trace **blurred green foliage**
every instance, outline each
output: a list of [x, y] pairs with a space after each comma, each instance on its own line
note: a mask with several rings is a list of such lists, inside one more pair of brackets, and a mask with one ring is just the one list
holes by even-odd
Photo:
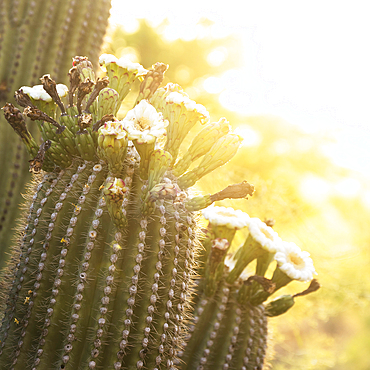
[[[167, 41], [161, 36], [167, 23], [162, 24], [154, 29], [142, 20], [136, 33], [127, 33], [121, 28], [114, 29], [103, 51], [120, 57], [127, 54], [134, 55], [145, 68], [158, 61], [171, 65], [166, 75], [169, 80], [179, 83], [189, 94], [191, 98], [205, 105], [215, 121], [224, 115], [234, 128], [246, 129], [258, 139], [258, 143], [242, 147], [238, 154], [226, 166], [201, 180], [198, 187], [200, 192], [215, 193], [229, 184], [246, 179], [257, 187], [255, 193], [249, 200], [219, 203], [241, 209], [251, 216], [263, 219], [273, 218], [276, 222], [275, 229], [284, 240], [296, 242], [302, 249], [310, 252], [314, 262], [322, 288], [317, 292], [302, 299], [298, 298], [295, 306], [283, 317], [269, 320], [272, 342], [270, 364], [274, 370], [295, 369], [314, 370], [339, 369], [370, 370], [370, 309], [370, 280], [368, 276], [370, 261], [370, 203], [365, 201], [364, 188], [370, 194], [370, 179], [352, 171], [334, 165], [323, 153], [323, 147], [328, 144], [328, 139], [303, 133], [295, 126], [276, 117], [266, 116], [247, 117], [228, 111], [218, 103], [218, 94], [207, 94], [201, 85], [205, 79], [241, 65], [240, 42], [233, 37], [214, 39], [209, 36], [188, 41], [181, 40]], [[207, 55], [216, 48], [224, 48], [226, 57], [223, 63], [213, 67], [207, 61]], [[347, 179], [357, 180], [362, 191], [352, 193], [350, 188], [346, 189]], [[291, 283], [286, 291], [297, 292], [306, 289], [301, 283]], [[204, 28], [209, 25], [206, 20], [202, 20]]]

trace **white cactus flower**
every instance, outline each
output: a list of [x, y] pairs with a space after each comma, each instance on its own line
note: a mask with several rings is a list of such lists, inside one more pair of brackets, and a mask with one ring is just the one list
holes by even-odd
[[233, 208], [229, 207], [210, 206], [202, 211], [203, 215], [211, 224], [219, 226], [225, 226], [231, 229], [240, 229], [247, 226], [249, 220], [249, 216], [245, 213], [240, 210], [234, 210]]
[[199, 104], [192, 100], [186, 95], [188, 94], [177, 92], [171, 92], [166, 98], [166, 102], [172, 104], [176, 104], [180, 105], [183, 104], [188, 111], [195, 111], [204, 116], [204, 120], [209, 120], [209, 114], [205, 107], [203, 105]]
[[122, 139], [127, 137], [127, 132], [124, 127], [121, 121], [108, 121], [99, 129], [99, 133], [106, 136], [107, 135], [116, 135], [117, 140], [118, 139]]
[[249, 231], [251, 237], [260, 244], [262, 248], [271, 253], [275, 253], [279, 251], [281, 247], [280, 246], [282, 242], [281, 238], [278, 235], [271, 227], [267, 226], [264, 222], [257, 218], [250, 218], [248, 223], [248, 227]]
[[[51, 102], [52, 100], [51, 96], [44, 90], [43, 85], [36, 85], [32, 87], [27, 86], [23, 86], [19, 89], [21, 90], [31, 98], [35, 100], [41, 100], [47, 102]], [[60, 97], [65, 97], [68, 93], [68, 88], [66, 85], [62, 84], [57, 84], [56, 86], [57, 92]]]
[[141, 64], [130, 61], [129, 59], [125, 57], [117, 58], [113, 55], [109, 54], [102, 54], [99, 59], [99, 63], [102, 67], [104, 65], [106, 66], [111, 63], [116, 63], [118, 66], [123, 68], [131, 72], [137, 72], [136, 74], [137, 76], [146, 75], [147, 71]]
[[275, 254], [275, 259], [281, 271], [282, 271], [291, 279], [300, 281], [305, 282], [312, 280], [314, 274], [316, 274], [312, 259], [309, 256], [311, 255], [309, 253], [300, 249], [295, 243], [291, 242], [282, 242], [282, 249]]
[[153, 143], [156, 139], [161, 137], [167, 133], [165, 128], [168, 124], [168, 121], [164, 121], [163, 118], [162, 113], [157, 112], [155, 108], [146, 100], [141, 100], [140, 103], [127, 113], [126, 117], [121, 121], [123, 126], [127, 131], [129, 140], [138, 140], [139, 143]]

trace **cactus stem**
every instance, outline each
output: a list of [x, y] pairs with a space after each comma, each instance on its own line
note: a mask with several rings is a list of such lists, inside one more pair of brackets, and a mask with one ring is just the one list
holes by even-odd
[[[28, 222], [34, 213], [36, 217], [33, 222], [33, 229], [27, 228], [26, 232], [22, 239], [22, 244], [20, 257], [20, 261], [17, 265], [15, 280], [19, 282], [15, 289], [19, 292], [15, 297], [14, 301], [11, 305], [11, 311], [5, 313], [4, 320], [9, 316], [7, 328], [10, 329], [9, 324], [14, 316], [17, 315], [22, 326], [21, 332], [16, 333], [17, 346], [15, 351], [13, 351], [11, 360], [16, 361], [18, 356], [20, 355], [23, 344], [27, 339], [25, 336], [26, 328], [29, 324], [28, 320], [33, 306], [33, 301], [31, 297], [36, 297], [37, 281], [39, 274], [42, 275], [40, 269], [36, 277], [36, 282], [34, 287], [29, 290], [30, 273], [29, 268], [32, 264], [35, 258], [34, 253], [35, 240], [37, 237], [37, 231], [40, 218], [42, 214], [43, 208], [54, 189], [64, 174], [64, 171], [61, 171], [58, 177], [52, 181], [51, 185], [45, 192], [41, 193], [43, 198], [37, 202], [39, 193], [46, 181], [46, 175], [43, 181], [38, 185], [37, 190], [33, 198], [33, 202], [30, 207], [30, 212], [27, 218]], [[29, 298], [28, 304], [25, 307], [25, 300], [26, 294], [23, 293], [23, 290], [27, 291]], [[39, 266], [43, 261], [43, 254], [39, 263]], [[38, 205], [37, 211], [34, 209], [36, 204]]]
[[[70, 176], [70, 181], [64, 188], [54, 208], [54, 212], [50, 216], [50, 222], [48, 222], [48, 230], [44, 238], [40, 258], [37, 262], [32, 263], [38, 266], [34, 284], [32, 287], [32, 298], [27, 306], [27, 310], [24, 316], [27, 320], [28, 334], [32, 333], [32, 328], [38, 327], [38, 322], [33, 318], [30, 319], [31, 315], [31, 311], [34, 306], [39, 311], [39, 307], [44, 305], [44, 297], [38, 291], [41, 285], [44, 285], [46, 280], [48, 280], [50, 272], [49, 273], [48, 262], [50, 259], [47, 252], [52, 239], [53, 232], [55, 228], [55, 224], [61, 211], [66, 202], [65, 203], [66, 196], [71, 190], [79, 175], [84, 168], [84, 166], [80, 166], [77, 170], [75, 174]], [[24, 357], [31, 343], [31, 338], [26, 335], [23, 339], [23, 346], [24, 350], [19, 346], [20, 342], [18, 342], [19, 349], [17, 350], [21, 353], [20, 364], [23, 364]], [[47, 323], [46, 328], [50, 323], [50, 312], [51, 306], [47, 312]], [[41, 208], [37, 210], [36, 216], [40, 219], [42, 214]], [[62, 170], [57, 179], [59, 181], [65, 173]], [[53, 188], [46, 191], [45, 195], [49, 197]], [[42, 205], [46, 203], [47, 198], [43, 198], [40, 203]], [[54, 181], [54, 188], [58, 183]], [[61, 240], [68, 240], [67, 236]], [[54, 305], [52, 299], [50, 306]], [[47, 329], [43, 332], [47, 334]], [[41, 234], [38, 238], [43, 237]], [[42, 348], [38, 353], [42, 352]]]
[[222, 301], [218, 306], [213, 299], [201, 299], [200, 304], [197, 309], [198, 318], [194, 318], [194, 329], [191, 335], [191, 337], [184, 351], [183, 359], [185, 363], [184, 369], [189, 369], [197, 368], [197, 366], [204, 365], [207, 363], [207, 359], [209, 355], [218, 331], [220, 327], [220, 323], [223, 317], [229, 297], [230, 289], [227, 287], [221, 284], [220, 291], [216, 294], [220, 295], [221, 299], [216, 301]]
[[9, 72], [9, 91], [14, 91], [21, 85], [22, 75], [23, 61], [27, 58], [26, 47], [27, 35], [33, 25], [33, 14], [41, 11], [41, 2], [31, 1], [29, 5], [26, 10], [26, 14], [19, 28], [18, 34], [17, 47], [16, 46], [14, 61]]
[[[9, 218], [9, 214], [12, 209], [12, 203], [13, 199], [14, 188], [16, 184], [16, 181], [19, 177], [22, 167], [20, 161], [19, 161], [24, 153], [22, 149], [24, 149], [20, 143], [20, 138], [15, 150], [13, 163], [13, 169], [9, 176], [10, 180], [4, 185], [7, 189], [5, 193], [6, 194], [6, 198], [2, 204], [1, 203], [2, 208], [2, 212], [0, 220], [0, 232], [5, 229]], [[5, 255], [4, 258], [5, 260]]]
[[57, 10], [57, 0], [52, 0], [48, 2], [48, 7], [43, 18], [43, 23], [40, 30], [40, 37], [37, 38], [36, 52], [35, 56], [33, 60], [33, 65], [31, 68], [31, 85], [36, 84], [37, 79], [39, 75], [40, 67], [41, 69], [42, 57], [45, 51], [45, 47], [47, 44], [47, 35], [51, 32], [53, 25], [53, 19]]
[[[2, 322], [0, 330], [1, 343], [2, 349], [5, 345], [7, 335], [5, 329], [5, 323], [8, 323], [12, 320], [13, 316], [12, 314], [8, 314], [9, 311], [14, 311], [15, 307], [15, 303], [16, 298], [15, 297], [11, 303], [9, 300], [6, 303], [6, 310], [2, 318]], [[27, 219], [31, 219], [40, 192], [42, 187], [47, 180], [48, 176], [44, 176], [35, 190], [32, 200], [29, 205]], [[19, 236], [20, 242], [20, 252], [22, 255], [26, 252], [25, 245], [27, 244], [26, 241], [31, 235], [28, 225], [22, 229]], [[5, 277], [9, 280], [15, 280], [20, 270], [20, 261], [21, 255], [17, 255], [16, 257], [13, 257], [12, 264], [15, 266], [12, 270], [13, 274], [8, 274], [10, 275]], [[55, 184], [54, 182], [50, 186], [51, 190]], [[9, 315], [9, 318], [6, 317]]]
[[235, 311], [235, 325], [232, 331], [232, 335], [230, 339], [230, 344], [228, 347], [228, 349], [222, 369], [228, 370], [231, 366], [232, 361], [235, 349], [238, 345], [238, 340], [240, 340], [239, 336], [240, 330], [241, 317], [242, 312], [240, 308], [238, 306]]

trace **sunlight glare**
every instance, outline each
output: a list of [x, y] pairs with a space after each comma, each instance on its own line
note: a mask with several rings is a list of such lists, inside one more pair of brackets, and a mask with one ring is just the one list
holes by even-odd
[[237, 127], [234, 131], [234, 133], [242, 137], [243, 139], [241, 146], [246, 147], [251, 147], [259, 145], [261, 141], [261, 138], [259, 134], [254, 130], [250, 127], [246, 125], [242, 125]]
[[334, 185], [334, 188], [337, 194], [343, 197], [350, 198], [358, 196], [361, 190], [361, 182], [356, 179], [347, 177], [341, 180]]
[[300, 191], [303, 197], [307, 200], [315, 203], [319, 203], [323, 202], [327, 200], [329, 196], [331, 191], [331, 187], [330, 183], [323, 178], [317, 176], [313, 174], [308, 174], [303, 177], [301, 183], [300, 187]]
[[208, 54], [207, 58], [207, 62], [212, 66], [216, 67], [221, 65], [226, 59], [228, 55], [228, 52], [226, 48], [224, 47], [219, 47], [214, 49]]
[[213, 76], [206, 78], [203, 84], [204, 89], [209, 93], [213, 94], [217, 94], [222, 92], [223, 91], [225, 87], [221, 78]]

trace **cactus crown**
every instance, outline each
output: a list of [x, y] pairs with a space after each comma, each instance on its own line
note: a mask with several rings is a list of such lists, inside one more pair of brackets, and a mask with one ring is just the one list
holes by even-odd
[[[11, 276], [2, 323], [0, 365], [20, 370], [27, 359], [30, 369], [59, 369], [202, 368], [227, 367], [261, 368], [265, 352], [266, 334], [266, 316], [277, 316], [294, 305], [294, 296], [285, 296], [269, 303], [266, 307], [262, 304], [275, 291], [294, 279], [310, 281], [314, 270], [311, 259], [295, 245], [284, 243], [270, 227], [240, 211], [221, 207], [207, 207], [216, 201], [228, 198], [243, 198], [253, 194], [253, 186], [244, 181], [211, 195], [190, 197], [188, 189], [204, 176], [231, 159], [240, 145], [241, 139], [231, 131], [225, 118], [209, 124], [209, 115], [205, 108], [191, 100], [179, 85], [171, 84], [160, 88], [167, 65], [157, 62], [148, 71], [140, 65], [104, 54], [99, 60], [107, 75], [96, 79], [91, 63], [84, 57], [75, 57], [69, 73], [70, 86], [58, 85], [48, 74], [41, 78], [42, 85], [20, 88], [15, 95], [17, 103], [24, 108], [23, 113], [10, 103], [3, 108], [6, 119], [21, 138], [31, 156], [30, 170], [40, 178], [29, 203]], [[120, 121], [116, 117], [119, 107], [137, 79], [140, 83], [139, 92], [133, 108]], [[247, 226], [250, 234], [244, 244], [231, 256], [229, 251], [236, 230]], [[25, 124], [27, 117], [37, 123], [43, 142], [38, 146]], [[183, 140], [198, 121], [205, 126], [184, 149]], [[197, 225], [198, 212], [201, 208], [209, 222], [208, 230], [200, 230]], [[257, 258], [256, 274], [246, 278], [242, 271]], [[263, 277], [274, 258], [278, 265], [271, 280]], [[190, 304], [192, 295], [194, 308]]]

